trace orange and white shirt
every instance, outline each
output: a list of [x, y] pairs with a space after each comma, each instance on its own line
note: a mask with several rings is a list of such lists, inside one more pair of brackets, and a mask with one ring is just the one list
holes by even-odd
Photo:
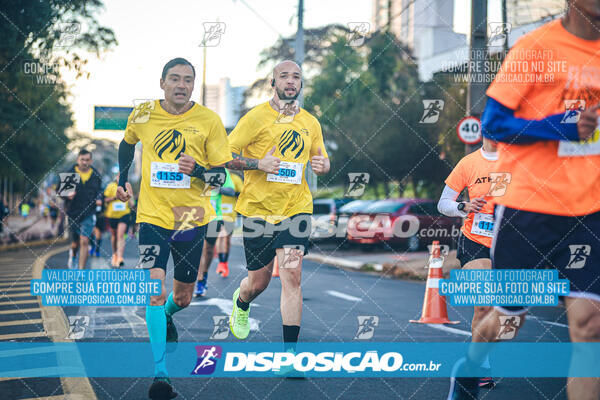
[[456, 193], [456, 196], [466, 188], [467, 189], [470, 200], [481, 197], [487, 202], [478, 213], [470, 213], [467, 215], [461, 230], [464, 236], [487, 247], [491, 247], [493, 228], [493, 216], [494, 198], [488, 195], [491, 184], [490, 172], [496, 171], [496, 166], [497, 154], [483, 151], [483, 148], [480, 149], [469, 154], [461, 159], [445, 181], [445, 184]]
[[[520, 38], [508, 54], [499, 72], [487, 91], [487, 95], [515, 112], [514, 117], [532, 120], [539, 120], [551, 115], [563, 113], [572, 108], [573, 102], [584, 103], [586, 108], [600, 103], [600, 40], [584, 40], [567, 31], [559, 19], [544, 25]], [[495, 171], [508, 173], [506, 191], [494, 199], [498, 203], [511, 208], [547, 214], [570, 216], [580, 216], [600, 211], [600, 134], [597, 128], [593, 138], [586, 142], [576, 142], [549, 140], [526, 144], [498, 143], [498, 161]]]

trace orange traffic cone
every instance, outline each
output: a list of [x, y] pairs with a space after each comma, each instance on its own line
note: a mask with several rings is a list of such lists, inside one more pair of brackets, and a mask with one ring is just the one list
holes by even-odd
[[432, 253], [429, 262], [429, 269], [421, 318], [418, 320], [410, 320], [410, 322], [415, 323], [448, 324], [457, 324], [461, 321], [450, 321], [448, 318], [446, 301], [445, 297], [439, 294], [439, 280], [443, 278], [442, 266], [443, 264], [443, 258], [440, 254], [440, 248], [439, 241], [433, 241], [432, 246]]
[[274, 258], [274, 262], [272, 274], [272, 277], [279, 277], [279, 270], [278, 259], [277, 254]]

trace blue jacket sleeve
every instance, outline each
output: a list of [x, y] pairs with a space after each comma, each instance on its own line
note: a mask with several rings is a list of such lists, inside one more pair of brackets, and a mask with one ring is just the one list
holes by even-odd
[[577, 141], [579, 140], [576, 123], [561, 123], [565, 114], [554, 114], [540, 120], [531, 120], [514, 117], [514, 110], [506, 107], [489, 96], [482, 117], [482, 134], [487, 138], [497, 141], [515, 143], [528, 143], [545, 140], [554, 140]]

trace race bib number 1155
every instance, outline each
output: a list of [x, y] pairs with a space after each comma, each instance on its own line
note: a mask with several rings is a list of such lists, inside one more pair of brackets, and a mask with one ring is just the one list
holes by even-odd
[[178, 164], [173, 163], [151, 162], [151, 179], [150, 186], [154, 187], [179, 189], [184, 188], [190, 188], [190, 176], [189, 176], [178, 171]]

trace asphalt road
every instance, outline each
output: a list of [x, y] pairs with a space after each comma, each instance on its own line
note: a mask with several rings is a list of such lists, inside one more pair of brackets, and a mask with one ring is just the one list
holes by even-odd
[[[470, 340], [469, 328], [472, 312], [469, 307], [449, 308], [450, 319], [460, 320], [460, 324], [451, 327], [414, 324], [407, 322], [420, 316], [424, 290], [424, 283], [386, 279], [374, 274], [338, 269], [305, 260], [302, 281], [304, 302], [303, 317], [300, 340], [307, 342], [352, 342], [358, 330], [358, 316], [378, 316], [379, 324], [370, 340], [381, 342], [462, 342]], [[449, 384], [448, 379], [407, 378], [401, 379], [353, 378], [289, 380], [277, 378], [256, 378], [236, 379], [210, 378], [177, 378], [172, 380], [180, 399], [445, 399]], [[214, 329], [213, 317], [225, 316], [231, 311], [231, 295], [246, 274], [242, 247], [232, 246], [229, 277], [224, 279], [214, 273], [216, 262], [211, 265], [207, 297], [194, 300], [190, 307], [177, 313], [174, 319], [179, 331], [179, 341], [184, 342], [205, 342], [210, 340]], [[83, 341], [147, 341], [144, 307], [64, 307], [68, 316], [90, 316], [90, 322], [84, 333]], [[565, 399], [565, 379], [527, 379], [503, 378], [493, 390], [484, 390], [480, 398], [491, 400], [502, 399]], [[268, 289], [254, 302], [251, 314], [252, 330], [247, 340], [259, 342], [279, 342], [282, 336], [279, 303], [280, 283], [278, 279], [273, 279]], [[562, 308], [536, 308], [519, 334], [518, 341], [569, 341]], [[89, 378], [99, 399], [145, 399], [152, 380], [147, 378]], [[107, 268], [110, 255], [108, 241], [104, 240], [102, 257], [89, 259], [90, 268]], [[126, 248], [125, 267], [133, 268], [138, 260], [136, 240], [128, 240]], [[66, 268], [67, 254], [61, 253], [51, 258], [47, 265], [51, 268]], [[168, 290], [172, 287], [172, 269], [170, 260], [167, 281]], [[231, 334], [224, 341], [237, 341]]]

